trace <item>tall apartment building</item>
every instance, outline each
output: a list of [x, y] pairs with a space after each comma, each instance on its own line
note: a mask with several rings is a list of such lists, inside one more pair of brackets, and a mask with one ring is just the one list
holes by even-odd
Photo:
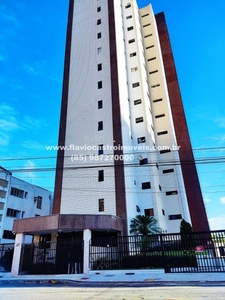
[[121, 1], [117, 0], [70, 0], [61, 115], [59, 141], [59, 145], [66, 146], [66, 150], [59, 150], [58, 155], [55, 194], [53, 213], [86, 215], [95, 215], [97, 221], [99, 216], [106, 215], [116, 216], [122, 219], [123, 227], [123, 234], [129, 233], [130, 220], [138, 214], [154, 216], [163, 230], [169, 232], [178, 232], [181, 219], [191, 222], [196, 231], [208, 230], [209, 228], [194, 160], [187, 127], [171, 48], [164, 13], [154, 15], [151, 5], [138, 10], [136, 0]]
[[[102, 236], [129, 235], [130, 220], [138, 214], [154, 216], [164, 232], [179, 232], [181, 219], [191, 222], [195, 231], [207, 231], [209, 228], [186, 122], [168, 33], [163, 12], [154, 16], [151, 5], [138, 10], [136, 0], [70, 0], [67, 34], [59, 138], [61, 148], [58, 152], [53, 209], [53, 214], [34, 218], [19, 219], [14, 222], [13, 230], [16, 235], [12, 272], [15, 277], [19, 272], [19, 264], [22, 248], [26, 235], [32, 235], [35, 242], [47, 241], [59, 242], [59, 254], [55, 260], [56, 264], [64, 273], [71, 261], [71, 251], [79, 256], [84, 274], [89, 272], [89, 243], [91, 238]], [[80, 249], [63, 248], [63, 256], [60, 250], [60, 242], [81, 240]]]
[[[22, 244], [26, 235], [33, 235], [35, 241], [41, 241], [43, 237], [53, 241], [72, 241], [76, 239], [84, 239], [84, 271], [88, 271], [89, 241], [92, 237], [122, 235], [129, 234], [130, 220], [138, 214], [154, 216], [164, 232], [179, 232], [181, 219], [191, 222], [195, 231], [204, 231], [209, 229], [183, 108], [167, 27], [163, 13], [154, 15], [151, 5], [138, 10], [136, 0], [70, 0], [67, 33], [59, 138], [59, 146], [63, 146], [58, 152], [54, 198], [52, 215], [35, 218], [20, 219], [14, 222], [13, 230], [16, 234], [16, 243]], [[18, 246], [14, 255], [13, 274], [18, 274], [20, 251]]]

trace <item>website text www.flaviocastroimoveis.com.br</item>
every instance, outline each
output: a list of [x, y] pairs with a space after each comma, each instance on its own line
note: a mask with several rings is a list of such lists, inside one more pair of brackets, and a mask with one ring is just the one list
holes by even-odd
[[[129, 161], [127, 160], [133, 161], [135, 156], [139, 155], [141, 161], [141, 153], [148, 152], [146, 153], [157, 151], [179, 151], [180, 147], [176, 145], [168, 146], [152, 146], [152, 147], [145, 145], [127, 146], [117, 145], [119, 146], [105, 145], [98, 145], [94, 146], [86, 145], [78, 146], [74, 144], [72, 144], [65, 146], [46, 146], [46, 150], [49, 151], [63, 150], [64, 151], [75, 151], [72, 155], [70, 153], [71, 161], [88, 161], [86, 160], [93, 161], [98, 161], [124, 160]], [[115, 151], [119, 151], [123, 151], [122, 154], [108, 154], [108, 152]], [[93, 155], [93, 152], [95, 152], [98, 151], [98, 155]], [[88, 154], [89, 150], [92, 154]], [[83, 152], [86, 154], [79, 154]]]

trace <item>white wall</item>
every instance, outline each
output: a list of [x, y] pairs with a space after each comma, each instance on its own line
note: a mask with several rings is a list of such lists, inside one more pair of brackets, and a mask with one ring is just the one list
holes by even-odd
[[[11, 177], [11, 180], [9, 184], [9, 191], [8, 196], [5, 203], [4, 220], [3, 225], [2, 223], [1, 243], [12, 243], [15, 241], [11, 239], [6, 239], [2, 237], [4, 230], [12, 231], [13, 223], [15, 219], [34, 217], [37, 215], [41, 215], [41, 216], [50, 214], [51, 200], [52, 196], [51, 192], [43, 188], [36, 186], [24, 181], [14, 177]], [[12, 188], [15, 188], [24, 191], [22, 198], [17, 196], [11, 195]], [[16, 217], [12, 216], [7, 216], [9, 213], [9, 209], [18, 211]], [[36, 197], [42, 197], [41, 209], [37, 208], [37, 202]], [[32, 237], [26, 236], [25, 242], [31, 241]]]

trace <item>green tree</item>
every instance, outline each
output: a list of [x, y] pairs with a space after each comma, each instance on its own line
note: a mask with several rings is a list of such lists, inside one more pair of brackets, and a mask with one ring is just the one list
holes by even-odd
[[161, 228], [159, 228], [157, 224], [158, 222], [154, 217], [150, 216], [141, 215], [137, 215], [136, 217], [131, 220], [130, 229], [130, 233], [133, 234], [140, 234], [144, 235], [161, 233]]
[[190, 223], [189, 223], [183, 219], [182, 220], [180, 224], [181, 243], [182, 248], [185, 250], [190, 250], [194, 248], [198, 243], [197, 240], [197, 236], [193, 233], [193, 229]]
[[192, 233], [193, 231], [193, 229], [190, 223], [189, 223], [183, 219], [182, 220], [180, 224], [180, 233]]

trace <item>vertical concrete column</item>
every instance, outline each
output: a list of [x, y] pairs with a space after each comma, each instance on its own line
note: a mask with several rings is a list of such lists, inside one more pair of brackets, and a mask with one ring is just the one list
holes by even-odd
[[89, 245], [91, 237], [91, 230], [89, 229], [85, 229], [83, 232], [84, 249], [83, 258], [83, 273], [87, 274], [89, 270]]
[[22, 244], [23, 244], [25, 238], [25, 234], [21, 233], [20, 233], [16, 234], [14, 249], [13, 259], [12, 264], [11, 272], [11, 276], [17, 276], [19, 272], [20, 259], [21, 255]]

